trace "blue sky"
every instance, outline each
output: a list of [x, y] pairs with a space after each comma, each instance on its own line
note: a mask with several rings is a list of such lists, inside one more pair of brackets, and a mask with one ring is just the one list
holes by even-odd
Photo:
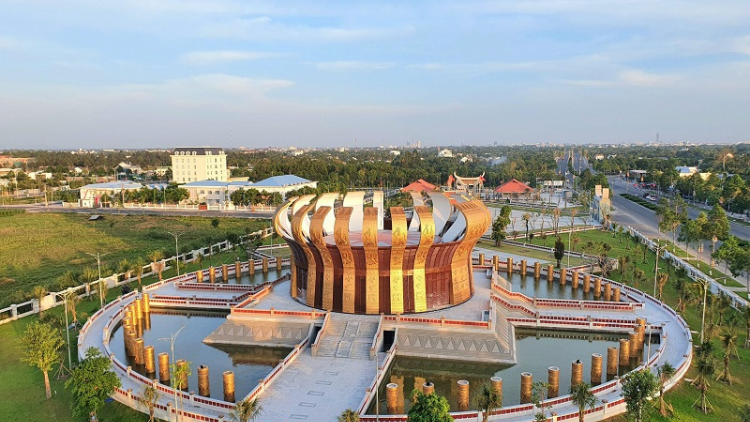
[[351, 2], [192, 0], [3, 0], [0, 9], [0, 148], [66, 148], [171, 147], [179, 145], [268, 146], [352, 146], [402, 145], [418, 139], [428, 146], [532, 142], [633, 142], [653, 140], [658, 132], [663, 141], [725, 142], [750, 140], [750, 8], [745, 0], [578, 0]]

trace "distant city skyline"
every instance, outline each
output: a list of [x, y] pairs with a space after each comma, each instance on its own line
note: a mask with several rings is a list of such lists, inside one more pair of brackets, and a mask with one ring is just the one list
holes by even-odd
[[422, 147], [532, 143], [653, 143], [657, 132], [665, 145], [680, 142], [740, 142], [750, 140], [748, 101], [750, 88], [750, 9], [743, 0], [727, 0], [717, 3], [694, 0], [632, 1], [573, 0], [425, 2], [278, 2], [229, 0], [137, 0], [125, 2], [5, 0], [0, 18], [0, 149], [172, 148], [176, 146], [215, 145], [229, 148], [306, 147], [355, 147], [400, 145], [421, 140]]

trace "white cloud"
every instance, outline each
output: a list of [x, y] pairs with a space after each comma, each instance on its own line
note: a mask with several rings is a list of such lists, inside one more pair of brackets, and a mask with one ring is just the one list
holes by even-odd
[[677, 76], [660, 74], [650, 73], [641, 70], [633, 69], [621, 71], [618, 75], [618, 80], [627, 85], [642, 87], [667, 87], [672, 85], [678, 80]]
[[395, 67], [395, 63], [389, 62], [376, 62], [354, 61], [335, 61], [333, 62], [320, 62], [315, 65], [318, 69], [325, 70], [386, 70]]
[[180, 61], [189, 65], [204, 66], [227, 62], [256, 60], [269, 58], [280, 57], [282, 54], [264, 52], [221, 50], [219, 51], [197, 51], [184, 54], [180, 57]]

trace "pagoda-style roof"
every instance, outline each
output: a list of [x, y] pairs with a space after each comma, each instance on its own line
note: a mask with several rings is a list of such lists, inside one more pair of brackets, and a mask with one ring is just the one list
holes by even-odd
[[497, 187], [494, 191], [495, 193], [508, 194], [524, 194], [533, 191], [533, 189], [527, 185], [515, 179], [513, 179]]
[[422, 179], [416, 181], [401, 189], [402, 192], [433, 192], [437, 190], [436, 186]]
[[482, 175], [475, 177], [470, 177], [458, 176], [454, 171], [453, 175], [456, 181], [464, 185], [472, 185], [483, 184], [485, 180], [484, 177], [484, 173], [482, 173]]

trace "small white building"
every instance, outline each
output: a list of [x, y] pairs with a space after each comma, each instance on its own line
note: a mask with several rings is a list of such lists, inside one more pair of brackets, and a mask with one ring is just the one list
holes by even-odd
[[438, 152], [437, 156], [441, 158], [450, 158], [454, 157], [454, 153], [449, 149], [439, 149]]
[[252, 184], [251, 188], [261, 191], [265, 191], [269, 193], [281, 193], [282, 197], [286, 198], [286, 193], [290, 191], [296, 190], [304, 187], [317, 188], [317, 181], [311, 181], [295, 175], [283, 175], [281, 176], [273, 176], [254, 183]]
[[105, 194], [111, 198], [112, 197], [119, 194], [124, 190], [138, 190], [142, 188], [142, 184], [129, 181], [120, 181], [114, 182], [99, 183], [86, 185], [80, 188], [80, 198], [79, 203], [80, 207], [89, 208], [98, 208], [104, 206], [110, 206], [105, 201], [104, 205], [101, 197]]

